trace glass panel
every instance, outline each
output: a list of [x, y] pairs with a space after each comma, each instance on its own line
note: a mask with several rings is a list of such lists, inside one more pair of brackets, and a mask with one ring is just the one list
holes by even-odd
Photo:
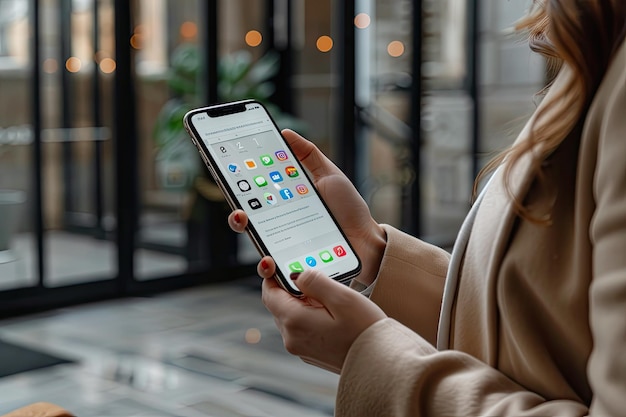
[[[205, 169], [196, 150], [182, 127], [182, 117], [187, 110], [204, 105], [203, 92], [206, 87], [203, 83], [201, 62], [206, 47], [201, 41], [204, 22], [200, 17], [207, 5], [199, 1], [141, 0], [135, 35], [138, 41], [135, 45], [137, 64], [140, 187], [141, 203], [135, 277], [140, 281], [206, 269], [215, 266], [232, 266], [258, 258], [246, 236], [240, 237], [228, 229], [226, 218], [230, 211], [227, 203]], [[239, 79], [234, 74], [255, 64], [263, 53], [263, 32], [264, 2], [231, 1], [219, 2], [220, 93], [224, 101], [235, 100], [258, 96], [258, 83], [251, 84], [248, 78]]]
[[355, 20], [357, 47], [357, 103], [363, 109], [360, 113], [361, 121], [366, 128], [361, 134], [360, 142], [362, 159], [359, 182], [361, 191], [369, 205], [373, 215], [378, 221], [401, 227], [403, 211], [403, 190], [415, 177], [409, 158], [410, 121], [408, 120], [410, 107], [412, 20], [411, 22], [412, 2], [401, 0], [387, 0], [378, 2], [363, 1], [358, 3]]
[[94, 0], [49, 0], [42, 3], [42, 11], [43, 106], [44, 128], [42, 135], [44, 159], [43, 165], [44, 221], [46, 231], [44, 240], [46, 277], [44, 285], [54, 287], [114, 278], [117, 274], [116, 259], [114, 208], [113, 169], [111, 103], [112, 80], [114, 68], [113, 33], [113, 10], [111, 1], [98, 1], [98, 38], [94, 40]]
[[294, 75], [292, 80], [295, 111], [297, 117], [303, 122], [295, 129], [315, 143], [332, 159], [336, 139], [337, 113], [335, 98], [337, 87], [337, 76], [335, 63], [338, 58], [336, 45], [337, 39], [332, 17], [335, 13], [336, 3], [326, 0], [304, 0], [291, 2], [292, 12], [292, 41], [294, 53]]
[[[186, 133], [182, 129], [182, 116], [187, 109], [182, 103], [186, 97], [177, 97], [169, 101], [170, 91], [168, 80], [170, 60], [176, 52], [183, 65], [199, 65], [197, 50], [199, 5], [197, 1], [140, 0], [135, 19], [136, 24], [130, 45], [135, 49], [138, 123], [140, 208], [137, 248], [135, 255], [135, 276], [140, 280], [157, 278], [185, 273], [188, 265], [186, 257], [187, 233], [184, 220], [191, 200], [187, 191], [192, 182], [193, 173], [199, 169], [196, 156], [185, 137]], [[190, 47], [187, 52], [177, 48], [181, 43]], [[186, 88], [196, 89], [195, 80]], [[177, 129], [173, 134], [170, 124], [176, 125]], [[160, 126], [160, 118], [165, 125]]]
[[0, 203], [0, 290], [31, 286], [37, 283], [36, 254], [34, 222], [32, 216], [34, 199], [32, 153], [33, 155], [31, 115], [31, 98], [30, 91], [31, 81], [30, 42], [31, 21], [29, 17], [29, 0], [2, 0], [0, 4]]

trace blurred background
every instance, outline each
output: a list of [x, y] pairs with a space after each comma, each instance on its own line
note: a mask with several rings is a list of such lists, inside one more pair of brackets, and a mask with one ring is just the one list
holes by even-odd
[[528, 0], [129, 0], [0, 0], [0, 317], [11, 317], [107, 299], [139, 297], [192, 287], [199, 291], [254, 276], [258, 255], [245, 236], [235, 236], [225, 225], [229, 209], [210, 179], [182, 127], [181, 116], [191, 108], [229, 100], [256, 98], [267, 104], [280, 127], [296, 129], [321, 147], [357, 186], [378, 222], [387, 223], [448, 249], [470, 205], [474, 177], [486, 161], [512, 142], [535, 106], [534, 94], [544, 86], [546, 75], [543, 59], [531, 54], [525, 40], [511, 29], [532, 3]]
[[21, 309], [26, 298], [30, 309], [140, 292], [159, 290], [246, 276], [258, 257], [245, 238], [234, 237], [226, 228], [227, 208], [207, 176], [179, 120], [187, 109], [216, 102], [254, 97], [269, 104], [280, 127], [295, 128], [319, 145], [351, 178], [369, 204], [375, 218], [448, 248], [469, 206], [474, 175], [488, 158], [509, 144], [534, 106], [533, 95], [544, 85], [544, 65], [510, 29], [531, 3], [527, 0], [359, 1], [303, 0], [130, 0], [0, 0], [0, 298], [3, 309]]

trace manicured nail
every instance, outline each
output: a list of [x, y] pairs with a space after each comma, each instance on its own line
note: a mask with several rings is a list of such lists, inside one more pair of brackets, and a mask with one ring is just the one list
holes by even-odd
[[301, 273], [296, 272], [292, 272], [290, 275], [290, 279], [293, 281], [296, 281], [300, 274]]
[[269, 266], [267, 262], [268, 261], [262, 260], [261, 263], [261, 267], [263, 270], [267, 270]]
[[238, 213], [237, 212], [234, 216], [234, 219], [236, 223], [240, 223], [240, 217]]

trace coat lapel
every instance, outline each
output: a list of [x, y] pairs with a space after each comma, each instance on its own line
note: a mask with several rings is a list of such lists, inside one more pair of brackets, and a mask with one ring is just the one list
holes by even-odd
[[[517, 217], [513, 204], [505, 187], [504, 179], [505, 169], [498, 169], [491, 180], [478, 209], [462, 261], [451, 317], [449, 347], [464, 351], [493, 366], [497, 364], [498, 350], [498, 322], [499, 318], [496, 292], [498, 275], [503, 257], [511, 239], [511, 233]], [[531, 153], [526, 153], [514, 164], [509, 177], [509, 188], [512, 194], [523, 200], [535, 178], [534, 161]], [[565, 67], [542, 103], [546, 103], [552, 94], [556, 93], [569, 77], [569, 72]], [[531, 126], [535, 119], [534, 114], [515, 142], [526, 140]]]

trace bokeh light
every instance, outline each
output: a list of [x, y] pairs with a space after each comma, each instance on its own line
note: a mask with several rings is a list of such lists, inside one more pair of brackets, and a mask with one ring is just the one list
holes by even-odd
[[57, 72], [59, 67], [57, 59], [49, 58], [45, 59], [42, 65], [43, 71], [48, 74], [53, 74]]
[[69, 72], [74, 73], [79, 72], [82, 66], [81, 60], [75, 57], [71, 57], [67, 59], [65, 64], [66, 68]]
[[116, 67], [116, 63], [113, 59], [109, 58], [104, 58], [99, 62], [100, 70], [104, 73], [109, 74], [115, 71]]
[[365, 29], [370, 26], [371, 20], [371, 19], [369, 15], [365, 13], [361, 13], [357, 14], [354, 20], [354, 23], [357, 28], [361, 29]]
[[259, 31], [255, 30], [251, 30], [246, 33], [245, 37], [245, 41], [248, 46], [255, 47], [260, 45], [262, 41], [262, 35]]
[[142, 48], [144, 39], [144, 29], [143, 25], [138, 25], [134, 28], [134, 32], [132, 36], [131, 35], [130, 43], [133, 48], [138, 50]]
[[390, 56], [395, 57], [399, 57], [403, 55], [405, 51], [405, 47], [403, 43], [400, 41], [395, 40], [389, 43], [387, 47], [387, 51]]
[[183, 39], [188, 40], [192, 40], [196, 38], [197, 37], [198, 29], [196, 23], [190, 21], [186, 21], [180, 25], [180, 34]]
[[261, 331], [255, 328], [251, 328], [246, 331], [245, 335], [245, 339], [247, 343], [252, 344], [256, 344], [260, 342], [261, 338]]
[[131, 46], [135, 49], [141, 49], [143, 40], [142, 35], [138, 34], [133, 34], [130, 40], [130, 42]]
[[322, 52], [329, 52], [333, 47], [333, 41], [331, 37], [325, 35], [318, 37], [316, 44], [318, 50]]

